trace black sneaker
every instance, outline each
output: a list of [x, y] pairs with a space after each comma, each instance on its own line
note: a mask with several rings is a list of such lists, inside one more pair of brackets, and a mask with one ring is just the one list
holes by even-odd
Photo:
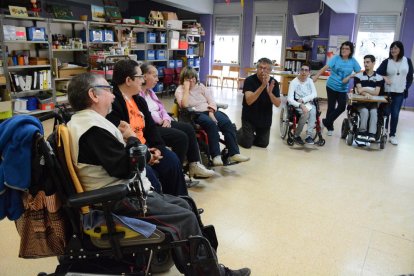
[[314, 144], [314, 140], [309, 136], [308, 135], [305, 139], [305, 142], [308, 144], [313, 145]]
[[228, 269], [230, 268], [223, 266], [225, 265], [220, 265], [220, 274], [223, 276], [248, 276], [251, 274], [251, 270], [248, 268], [244, 268], [236, 270]]
[[368, 136], [366, 132], [359, 132], [357, 135], [357, 139], [362, 140], [368, 140]]
[[304, 145], [304, 143], [301, 137], [300, 136], [296, 136], [295, 138], [294, 136], [294, 142], [300, 145]]
[[369, 142], [375, 142], [376, 141], [376, 137], [375, 136], [377, 135], [370, 133], [369, 132], [368, 137]]

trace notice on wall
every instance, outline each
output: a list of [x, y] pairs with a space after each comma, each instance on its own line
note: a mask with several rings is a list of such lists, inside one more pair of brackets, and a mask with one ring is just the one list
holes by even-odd
[[332, 35], [329, 37], [329, 41], [328, 48], [329, 48], [328, 52], [334, 52], [334, 54], [339, 54], [339, 50], [342, 43], [349, 40], [349, 36], [345, 35]]

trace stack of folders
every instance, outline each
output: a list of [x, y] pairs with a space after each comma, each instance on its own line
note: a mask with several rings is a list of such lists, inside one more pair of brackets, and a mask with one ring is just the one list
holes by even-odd
[[41, 70], [39, 71], [34, 71], [27, 74], [23, 74], [9, 73], [11, 88], [13, 92], [29, 91], [34, 90], [46, 90], [52, 88], [51, 77], [51, 70]]

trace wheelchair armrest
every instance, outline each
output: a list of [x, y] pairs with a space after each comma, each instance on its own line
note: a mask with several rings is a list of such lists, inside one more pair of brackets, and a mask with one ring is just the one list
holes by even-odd
[[105, 187], [100, 189], [79, 193], [69, 197], [68, 200], [69, 206], [77, 208], [83, 207], [83, 206], [96, 204], [120, 200], [126, 197], [128, 193], [128, 189], [127, 185], [123, 184], [113, 186]]
[[228, 104], [222, 103], [216, 103], [218, 110], [219, 108], [226, 109], [228, 108]]

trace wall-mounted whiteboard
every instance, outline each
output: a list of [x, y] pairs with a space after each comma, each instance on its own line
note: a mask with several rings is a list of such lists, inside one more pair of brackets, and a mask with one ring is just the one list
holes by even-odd
[[299, 37], [300, 36], [312, 36], [319, 35], [319, 12], [315, 12], [315, 13], [302, 14], [298, 15], [293, 15], [293, 19], [294, 27]]

